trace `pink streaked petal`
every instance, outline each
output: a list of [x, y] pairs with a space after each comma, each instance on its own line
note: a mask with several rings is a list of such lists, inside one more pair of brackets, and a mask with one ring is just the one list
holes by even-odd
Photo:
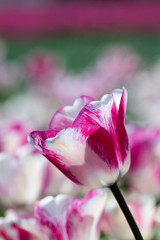
[[52, 239], [62, 240], [66, 240], [68, 239], [67, 234], [65, 227], [66, 223], [66, 219], [67, 209], [70, 204], [75, 198], [70, 196], [60, 195], [59, 195], [56, 197], [55, 198], [50, 196], [45, 198], [38, 202], [37, 203], [35, 209], [35, 215], [37, 219], [38, 220], [39, 220], [42, 225], [48, 227], [49, 230], [50, 228], [50, 232], [53, 234]]
[[[97, 126], [98, 125], [85, 125], [85, 124], [78, 127], [64, 129], [58, 133], [55, 137], [46, 139], [44, 144], [43, 147], [44, 152], [47, 153], [47, 151], [51, 151], [48, 153], [53, 154], [54, 152], [55, 156], [57, 154], [63, 157], [66, 155], [67, 154], [71, 155], [73, 150], [73, 154], [75, 153], [74, 148], [74, 144], [76, 147], [77, 143], [84, 144], [86, 143], [86, 139], [101, 127]], [[66, 166], [70, 166], [72, 159], [74, 164], [76, 160], [71, 158], [70, 161], [68, 157], [68, 163], [66, 160]], [[67, 149], [71, 148], [72, 151], [71, 152]], [[80, 160], [83, 161], [83, 160], [84, 159]], [[65, 153], [66, 150], [66, 154]]]
[[18, 215], [15, 211], [11, 210], [9, 210], [6, 215], [5, 217], [1, 217], [0, 220], [0, 237], [5, 237], [1, 239], [12, 240], [39, 240], [44, 239], [44, 236], [42, 236], [42, 231], [41, 233], [40, 225], [38, 225], [35, 219], [35, 218], [28, 216], [22, 216]]
[[14, 228], [15, 230], [16, 231], [19, 238], [19, 240], [23, 239], [26, 240], [38, 240], [38, 238], [31, 233], [31, 232], [24, 229], [19, 226], [15, 223], [13, 223], [12, 226], [13, 230]]
[[46, 131], [34, 131], [29, 134], [28, 139], [29, 143], [31, 144], [38, 149], [38, 150], [43, 151], [43, 147], [44, 143], [47, 138], [55, 137], [57, 133], [57, 131], [53, 130], [50, 130]]
[[0, 226], [0, 240], [2, 236], [2, 240], [4, 239], [5, 240], [15, 240], [7, 234], [7, 230], [6, 232], [3, 228], [2, 230]]
[[119, 167], [116, 154], [115, 151], [115, 146], [111, 135], [108, 131], [103, 128], [100, 128], [91, 135], [89, 137], [87, 141], [87, 142], [91, 148], [103, 161], [107, 163], [107, 167], [112, 168], [110, 169], [115, 168], [115, 169]]
[[29, 142], [35, 147], [40, 150], [45, 157], [52, 163], [62, 172], [69, 178], [74, 182], [78, 184], [81, 184], [75, 176], [71, 173], [67, 167], [65, 162], [63, 160], [63, 156], [59, 154], [52, 150], [48, 149], [47, 144], [46, 143], [51, 141], [56, 136], [57, 132], [54, 130], [49, 130], [47, 131], [35, 131], [30, 133], [29, 138]]
[[[74, 127], [78, 126], [81, 124], [92, 124], [99, 125], [105, 128], [107, 127], [106, 125], [108, 121], [107, 121], [110, 116], [111, 111], [113, 103], [113, 97], [110, 95], [104, 95], [101, 101], [95, 101], [91, 102], [84, 107], [77, 116], [73, 124]], [[106, 114], [107, 112], [107, 116]]]
[[[60, 170], [64, 172], [68, 171], [82, 184], [87, 185], [91, 187], [95, 187], [106, 186], [116, 181], [119, 174], [118, 166], [114, 150], [113, 140], [109, 133], [105, 129], [98, 127], [100, 126], [94, 125], [81, 125], [80, 127], [74, 128], [69, 128], [58, 133], [55, 138], [47, 139], [44, 146], [45, 150], [49, 153], [47, 157], [49, 159], [56, 165], [57, 159], [50, 155], [53, 153], [53, 152], [62, 158], [58, 159], [58, 164], [61, 164]], [[107, 142], [109, 146], [105, 143], [103, 142]], [[108, 157], [110, 159], [104, 159]], [[102, 135], [103, 139], [101, 140]]]
[[59, 131], [65, 128], [71, 127], [74, 120], [78, 114], [81, 109], [87, 104], [92, 101], [93, 101], [93, 98], [86, 96], [82, 96], [78, 98], [77, 98], [74, 102], [72, 106], [67, 106], [62, 108], [55, 113], [52, 118], [49, 125], [49, 129], [53, 129], [57, 131]]
[[123, 97], [123, 101], [124, 113], [125, 115], [127, 103], [127, 90], [125, 88], [124, 86], [122, 89], [115, 89], [112, 93], [117, 109], [117, 112], [120, 107], [121, 101], [122, 103], [122, 99]]
[[54, 151], [46, 150], [44, 149], [43, 155], [53, 164], [67, 177], [75, 183], [81, 185], [81, 183], [73, 173], [69, 170], [64, 161], [64, 158], [61, 156], [53, 152]]
[[[111, 144], [113, 146], [111, 149], [115, 148], [116, 155], [119, 162], [119, 158], [121, 163], [121, 153], [119, 147], [116, 130], [117, 125], [118, 109], [117, 110], [118, 102], [117, 98], [121, 99], [120, 96], [122, 96], [122, 90], [115, 90], [112, 94], [108, 95], [104, 95], [101, 100], [102, 101], [92, 102], [84, 107], [75, 120], [73, 124], [73, 126], [78, 126], [81, 124], [91, 124], [100, 126], [107, 131], [106, 134], [106, 138], [108, 138], [107, 143], [107, 144]], [[113, 159], [114, 163], [115, 161], [115, 156]], [[103, 134], [103, 137], [105, 137], [105, 134]], [[105, 153], [105, 151], [102, 152]], [[112, 157], [109, 158], [112, 159]], [[116, 102], [115, 100], [116, 97]]]
[[[106, 148], [107, 146], [109, 150], [109, 144], [113, 145], [112, 146], [111, 151], [112, 153], [115, 151], [117, 159], [115, 162], [115, 157], [110, 156], [111, 161], [115, 163], [118, 161], [118, 164], [121, 170], [121, 175], [127, 171], [129, 167], [129, 160], [128, 155], [129, 148], [128, 139], [124, 124], [126, 108], [127, 98], [127, 92], [125, 88], [121, 89], [117, 89], [113, 91], [110, 95], [104, 95], [100, 101], [91, 102], [83, 108], [75, 120], [72, 126], [78, 126], [81, 124], [91, 124], [98, 125], [102, 127], [109, 132], [103, 135], [104, 138], [108, 138]], [[127, 158], [126, 166], [121, 169], [121, 168]], [[103, 144], [101, 140], [99, 134], [99, 141], [101, 141], [101, 145]], [[106, 151], [100, 151], [105, 155]], [[94, 134], [98, 136], [98, 132]], [[113, 152], [112, 150], [115, 148]]]
[[[72, 151], [74, 156], [74, 152], [73, 145], [72, 147], [69, 143], [69, 140], [73, 141], [70, 143], [74, 145], [74, 140], [79, 141], [82, 143], [85, 143], [85, 139], [91, 134], [99, 128], [98, 126], [86, 125], [84, 125], [83, 128], [79, 129], [74, 129], [68, 128], [70, 129], [63, 130], [59, 133], [57, 135], [55, 138], [52, 138], [46, 139], [45, 143], [43, 146], [43, 155], [52, 163], [64, 174], [70, 179], [74, 182], [78, 184], [82, 184], [81, 183], [71, 171], [69, 170], [70, 162], [71, 161], [67, 162], [65, 156], [65, 152], [63, 153], [57, 151], [56, 146], [56, 140], [62, 137], [66, 143], [66, 145], [64, 141], [63, 144], [60, 139], [60, 145], [59, 147], [60, 149], [62, 144], [62, 152], [65, 148], [66, 146], [66, 152], [70, 151], [68, 150], [67, 151], [67, 146], [68, 144], [68, 149], [70, 148], [71, 148], [70, 154], [72, 155]], [[72, 134], [70, 139], [70, 131], [72, 132], [73, 130], [73, 136]], [[81, 160], [83, 161], [83, 156]], [[64, 133], [65, 131], [66, 135]], [[69, 156], [68, 159], [70, 159]], [[72, 160], [75, 161], [75, 159]], [[64, 147], [63, 145], [64, 142]]]
[[[62, 226], [63, 225], [65, 224], [65, 220], [67, 209], [70, 204], [70, 203], [76, 198], [68, 195], [64, 195], [60, 194], [55, 197], [49, 196], [37, 202], [35, 208], [35, 214], [36, 218], [43, 220], [47, 219], [49, 221], [54, 223], [56, 219], [56, 222], [61, 222]], [[63, 215], [63, 219], [62, 217]]]
[[118, 111], [116, 125], [115, 132], [116, 130], [115, 144], [118, 162], [119, 162], [120, 175], [119, 177], [123, 176], [128, 170], [130, 166], [130, 156], [129, 145], [128, 136], [125, 127], [125, 116], [127, 101], [127, 92], [125, 88], [124, 87], [121, 91], [118, 89], [113, 92], [114, 100], [116, 106]]
[[126, 168], [123, 168], [123, 175], [128, 169], [130, 164], [129, 151], [129, 143], [127, 133], [125, 127], [125, 113], [126, 109], [127, 93], [125, 89], [123, 89], [123, 90], [119, 106], [116, 129], [117, 137], [119, 148], [121, 154], [121, 158], [119, 158], [119, 161], [121, 161], [122, 166], [126, 160], [127, 161], [126, 166]]
[[119, 147], [120, 153], [121, 151], [122, 161], [123, 161], [127, 155], [126, 152], [126, 147], [128, 151], [128, 139], [127, 134], [125, 128], [125, 116], [127, 101], [127, 92], [125, 88], [122, 89], [124, 90], [118, 89], [114, 90], [113, 93], [114, 100], [117, 110], [117, 111], [116, 130], [117, 139]]
[[99, 235], [100, 229], [98, 228], [98, 224], [105, 206], [106, 198], [106, 194], [101, 190], [93, 190], [88, 193], [85, 198], [81, 200], [77, 199], [73, 201], [68, 209], [67, 216], [67, 221], [66, 226], [69, 239], [74, 240], [74, 239], [85, 240], [95, 240], [99, 239]]
[[97, 124], [112, 132], [113, 130], [116, 126], [117, 116], [119, 109], [119, 108], [121, 101], [122, 103], [121, 98], [123, 98], [123, 103], [124, 111], [126, 108], [127, 93], [125, 89], [126, 88], [121, 89], [118, 89], [114, 90], [111, 94], [103, 96], [100, 101], [95, 101], [91, 102], [84, 107], [77, 116], [73, 124], [73, 126], [77, 126], [81, 124]]

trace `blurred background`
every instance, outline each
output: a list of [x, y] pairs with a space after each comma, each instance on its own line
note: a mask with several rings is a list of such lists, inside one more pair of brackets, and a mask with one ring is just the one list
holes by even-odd
[[[158, 71], [160, 48], [159, 42], [160, 40], [160, 5], [159, 1], [140, 0], [130, 1], [63, 1], [50, 1], [37, 0], [31, 1], [11, 1], [0, 1], [0, 98], [3, 103], [23, 92], [30, 91], [34, 88], [35, 94], [51, 97], [56, 107], [62, 106], [66, 100], [69, 104], [74, 100], [76, 96], [83, 94], [89, 94], [96, 98], [116, 87], [126, 86], [129, 92], [133, 82], [140, 91], [134, 96], [139, 99], [139, 94], [143, 84], [139, 85], [139, 78], [148, 71], [152, 74], [158, 75]], [[137, 119], [136, 112], [134, 106], [130, 114]], [[146, 109], [142, 109], [146, 118]], [[143, 119], [148, 122], [154, 119]], [[131, 92], [130, 100], [134, 97]], [[77, 89], [73, 95], [73, 88]], [[160, 97], [156, 93], [156, 99]], [[98, 86], [98, 91], [94, 91]], [[158, 123], [160, 119], [154, 121]], [[142, 115], [138, 118], [144, 118]]]
[[[132, 157], [138, 161], [139, 157], [151, 160], [151, 156], [147, 153], [149, 145], [156, 163], [153, 172], [149, 172], [152, 164], [145, 160], [140, 168], [134, 168], [132, 177], [128, 181], [128, 176], [121, 185], [124, 191], [136, 190], [138, 193], [149, 194], [155, 201], [154, 207], [157, 207], [160, 200], [160, 193], [156, 193], [160, 182], [160, 168], [160, 135], [159, 131], [160, 123], [160, 1], [152, 0], [118, 0], [107, 1], [89, 0], [82, 1], [78, 0], [30, 0], [26, 1], [20, 0], [0, 0], [0, 213], [3, 217], [7, 208], [21, 209], [26, 206], [33, 210], [33, 205], [36, 200], [49, 194], [55, 195], [61, 193], [82, 195], [83, 191], [76, 187], [56, 170], [48, 166], [48, 162], [40, 157], [39, 153], [34, 153], [27, 141], [27, 136], [30, 131], [47, 129], [51, 118], [55, 111], [65, 105], [71, 105], [76, 98], [81, 95], [88, 95], [98, 100], [106, 93], [110, 93], [113, 89], [125, 86], [128, 92], [127, 124], [136, 124], [141, 130], [136, 139], [135, 126], [128, 127], [133, 149]], [[139, 185], [139, 180], [144, 183], [154, 176], [156, 170], [157, 177], [153, 184], [147, 184], [148, 188], [143, 184]], [[145, 229], [151, 229], [144, 225], [144, 231], [148, 239], [158, 239], [152, 238], [153, 232], [146, 233]], [[116, 239], [115, 233], [109, 231], [101, 236], [104, 240], [108, 234]], [[141, 174], [144, 165], [146, 166], [145, 171]], [[34, 172], [31, 179], [31, 167]], [[140, 155], [134, 156], [134, 151]], [[46, 178], [50, 171], [50, 178]], [[34, 181], [39, 184], [32, 184]]]

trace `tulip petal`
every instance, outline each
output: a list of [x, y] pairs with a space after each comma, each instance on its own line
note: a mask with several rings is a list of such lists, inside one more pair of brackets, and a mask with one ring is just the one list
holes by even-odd
[[93, 98], [86, 96], [82, 96], [78, 98], [74, 101], [74, 102], [72, 106], [66, 106], [57, 111], [53, 116], [50, 122], [49, 127], [50, 130], [53, 129], [59, 132], [61, 130], [68, 127], [71, 127], [74, 120], [78, 114], [81, 109], [87, 104], [92, 101], [93, 101]]
[[129, 142], [127, 134], [125, 127], [125, 116], [127, 101], [127, 92], [125, 88], [124, 87], [122, 92], [118, 89], [114, 91], [113, 92], [114, 99], [116, 106], [118, 110], [116, 125], [116, 140], [117, 152], [120, 170], [120, 176], [124, 175], [128, 170], [130, 165], [130, 159], [129, 146]]
[[[127, 98], [127, 92], [125, 88], [121, 89], [117, 89], [112, 92], [112, 94], [108, 95], [104, 95], [101, 100], [102, 101], [95, 101], [88, 104], [81, 110], [79, 114], [75, 120], [73, 124], [74, 127], [79, 125], [82, 124], [92, 124], [101, 126], [107, 130], [111, 135], [114, 142], [117, 159], [119, 163], [119, 167], [123, 166], [124, 163], [127, 158], [129, 149], [128, 139], [124, 124]], [[124, 168], [124, 172], [128, 171], [129, 165], [129, 161], [126, 161], [126, 167]]]
[[72, 173], [68, 170], [67, 169], [66, 164], [63, 160], [63, 157], [54, 151], [50, 151], [45, 145], [47, 144], [45, 143], [51, 140], [49, 139], [53, 139], [57, 134], [57, 131], [53, 130], [50, 130], [46, 131], [37, 131], [31, 132], [28, 139], [31, 144], [36, 148], [41, 151], [43, 155], [57, 167], [62, 172], [69, 178], [74, 182], [78, 184], [80, 184], [80, 183]]
[[81, 124], [91, 124], [98, 125], [107, 129], [107, 125], [109, 124], [109, 120], [111, 115], [111, 111], [113, 103], [113, 97], [110, 95], [104, 95], [101, 101], [95, 101], [91, 102], [84, 107], [79, 113], [76, 118], [73, 124], [74, 127], [78, 126]]
[[46, 155], [45, 155], [51, 162], [57, 166], [58, 163], [60, 169], [65, 175], [69, 176], [68, 172], [72, 173], [76, 180], [83, 184], [94, 188], [102, 186], [106, 187], [116, 180], [119, 174], [119, 169], [117, 159], [115, 154], [114, 143], [111, 136], [105, 129], [95, 125], [81, 125], [81, 127], [73, 128], [69, 128], [58, 133], [55, 138], [46, 139], [43, 150]]
[[50, 236], [50, 239], [68, 240], [67, 233], [65, 230], [66, 218], [67, 213], [67, 209], [71, 203], [75, 198], [70, 196], [60, 195], [59, 195], [55, 197], [56, 198], [49, 196], [47, 197], [38, 202], [37, 203], [35, 209], [35, 215], [38, 221], [39, 219], [40, 221], [43, 226], [47, 226], [51, 231], [52, 236]]
[[95, 240], [99, 239], [99, 234], [100, 230], [98, 227], [100, 218], [103, 210], [104, 210], [104, 206], [106, 201], [106, 192], [105, 192], [101, 190], [91, 190], [82, 200], [78, 199], [75, 199], [71, 204], [70, 208], [68, 208], [67, 217], [67, 221], [66, 225], [68, 236], [70, 240], [75, 240], [77, 239], [82, 240], [80, 239], [86, 240], [90, 239]]
[[57, 131], [53, 130], [49, 130], [47, 131], [34, 131], [29, 134], [28, 139], [29, 143], [38, 149], [38, 150], [43, 151], [43, 149], [44, 141], [48, 138], [55, 137], [57, 133]]
[[121, 154], [122, 158], [122, 163], [124, 163], [124, 159], [125, 160], [128, 153], [129, 147], [127, 132], [126, 132], [124, 123], [125, 117], [126, 106], [127, 96], [126, 90], [124, 89], [122, 93], [122, 96], [120, 101], [118, 114], [117, 118], [117, 122], [116, 129], [118, 141], [119, 147]]

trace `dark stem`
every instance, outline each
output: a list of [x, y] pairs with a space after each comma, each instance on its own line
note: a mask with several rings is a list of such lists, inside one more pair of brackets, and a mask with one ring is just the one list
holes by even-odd
[[130, 227], [136, 240], [143, 240], [143, 238], [135, 221], [124, 199], [124, 198], [121, 193], [116, 183], [114, 184], [113, 185], [109, 187], [116, 199], [126, 219], [127, 220]]

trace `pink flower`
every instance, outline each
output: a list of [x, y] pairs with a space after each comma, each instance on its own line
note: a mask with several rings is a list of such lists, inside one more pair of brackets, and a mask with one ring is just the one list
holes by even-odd
[[[143, 235], [144, 239], [151, 239], [154, 233], [156, 225], [155, 220], [155, 211], [156, 213], [155, 201], [154, 197], [153, 197], [149, 195], [144, 195], [136, 193], [128, 197], [128, 204], [129, 208], [134, 216], [139, 228], [140, 228]], [[102, 221], [102, 226], [103, 232], [104, 232], [109, 235], [114, 239], [123, 240], [131, 240], [135, 239], [124, 216], [120, 210], [120, 209], [116, 203], [113, 198], [108, 198], [107, 201]]]
[[80, 239], [86, 240], [93, 239], [91, 240], [99, 239], [100, 228], [99, 227], [99, 221], [100, 221], [106, 200], [106, 195], [103, 191], [99, 190], [95, 190], [90, 192], [81, 200], [71, 196], [59, 195], [55, 198], [51, 197], [47, 197], [38, 202], [35, 209], [35, 214], [37, 221], [40, 221], [42, 225], [48, 227], [50, 230], [50, 234], [51, 234], [49, 239], [55, 239], [60, 240], [58, 239], [70, 240], [75, 239], [82, 240]]
[[4, 152], [7, 153], [12, 154], [14, 155], [18, 148], [27, 144], [28, 145], [27, 141], [27, 137], [29, 130], [30, 132], [29, 127], [25, 126], [21, 121], [12, 121], [12, 122], [8, 124], [8, 125], [4, 127], [4, 126], [0, 128], [0, 152]]
[[35, 131], [30, 133], [29, 140], [33, 146], [39, 149], [46, 158], [47, 158], [65, 174], [69, 178], [76, 183], [93, 188], [106, 187], [114, 183], [127, 172], [130, 164], [128, 139], [124, 124], [127, 96], [126, 90], [116, 89], [109, 95], [104, 95], [100, 101], [94, 101], [90, 97], [84, 96], [77, 99], [72, 106], [67, 106], [57, 111], [52, 118], [49, 127], [49, 131]]
[[0, 239], [11, 240], [25, 240], [23, 239], [32, 240], [41, 240], [46, 239], [44, 235], [42, 237], [42, 233], [40, 231], [37, 233], [36, 234], [31, 232], [30, 230], [30, 226], [34, 227], [35, 229], [38, 227], [36, 223], [36, 220], [32, 217], [21, 217], [16, 214], [17, 213], [11, 210], [7, 212], [6, 216], [2, 218], [1, 216], [0, 221]]
[[60, 69], [58, 61], [57, 56], [51, 56], [53, 55], [49, 53], [42, 50], [40, 50], [32, 53], [27, 56], [24, 63], [24, 72], [25, 74], [32, 82], [33, 83], [40, 85], [44, 88], [49, 88], [49, 86], [51, 87], [52, 82], [55, 78]]
[[20, 152], [16, 154], [16, 157], [5, 153], [0, 153], [0, 199], [1, 203], [5, 206], [11, 206], [28, 205], [32, 204], [41, 196], [43, 188], [44, 182], [44, 173], [48, 165], [44, 157], [38, 153], [34, 153], [30, 146], [19, 149]]
[[141, 171], [151, 162], [155, 162], [157, 157], [156, 154], [156, 148], [158, 141], [159, 143], [160, 135], [160, 130], [157, 128], [152, 126], [142, 127], [138, 127], [130, 125], [128, 127], [128, 133], [130, 145], [131, 153], [131, 159], [132, 159], [130, 168], [130, 172], [136, 172]]
[[[50, 239], [59, 240], [72, 240], [76, 239], [81, 240], [98, 240], [100, 232], [100, 222], [104, 208], [106, 200], [106, 194], [101, 190], [93, 190], [88, 193], [83, 199], [79, 199], [71, 196], [63, 195], [59, 195], [55, 198], [50, 196], [43, 199], [37, 202], [35, 209], [35, 216], [31, 217], [27, 217], [19, 216], [14, 213], [10, 214], [4, 218], [0, 218], [0, 237], [7, 236], [7, 239], [18, 240], [26, 239], [33, 240], [52, 240]], [[19, 234], [23, 234], [24, 238]]]
[[137, 191], [144, 193], [152, 194], [156, 196], [160, 196], [160, 192], [156, 190], [159, 189], [160, 181], [160, 132], [158, 128], [150, 126], [146, 127], [133, 127], [133, 126], [128, 128], [128, 134], [130, 142], [131, 158], [131, 166], [129, 172], [130, 173], [125, 176], [127, 177], [127, 181], [130, 187]]

